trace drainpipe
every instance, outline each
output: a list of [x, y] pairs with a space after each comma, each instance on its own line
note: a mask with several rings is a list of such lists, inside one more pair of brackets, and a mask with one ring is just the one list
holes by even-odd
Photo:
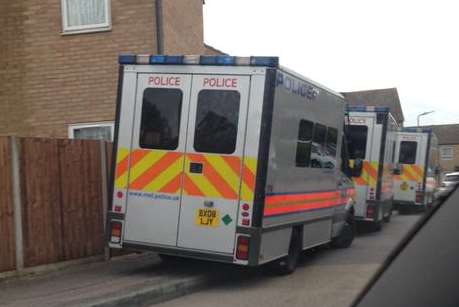
[[156, 0], [155, 3], [155, 9], [156, 29], [156, 36], [157, 50], [157, 54], [164, 54], [163, 33], [163, 29], [162, 8], [162, 0]]

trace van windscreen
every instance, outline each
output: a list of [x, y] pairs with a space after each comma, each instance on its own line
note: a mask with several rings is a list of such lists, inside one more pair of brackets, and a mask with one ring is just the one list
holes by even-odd
[[351, 125], [347, 127], [347, 135], [348, 143], [349, 159], [365, 159], [366, 151], [367, 139], [368, 131], [368, 127], [363, 125]]
[[413, 141], [402, 141], [400, 144], [399, 163], [404, 164], [415, 164], [416, 160], [417, 146], [417, 142]]
[[139, 143], [141, 148], [169, 150], [174, 150], [178, 147], [178, 143], [180, 126], [180, 120], [182, 100], [182, 91], [178, 89], [154, 88], [147, 88], [144, 92], [143, 97], [141, 119]]
[[240, 96], [239, 92], [228, 90], [201, 90], [198, 95], [194, 141], [194, 149], [198, 152], [217, 153], [230, 154], [235, 151], [237, 136], [239, 114]]

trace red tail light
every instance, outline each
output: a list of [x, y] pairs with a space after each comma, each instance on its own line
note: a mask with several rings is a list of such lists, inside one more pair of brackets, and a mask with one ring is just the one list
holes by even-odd
[[374, 208], [372, 207], [367, 207], [367, 217], [369, 218], [373, 218], [374, 216]]
[[114, 243], [119, 243], [121, 242], [122, 224], [121, 222], [112, 221], [111, 224], [111, 237], [110, 241]]
[[423, 199], [423, 192], [416, 192], [415, 201], [417, 203], [422, 203]]
[[236, 254], [236, 258], [240, 260], [248, 260], [249, 252], [249, 237], [243, 236], [239, 236], [237, 240], [237, 247]]

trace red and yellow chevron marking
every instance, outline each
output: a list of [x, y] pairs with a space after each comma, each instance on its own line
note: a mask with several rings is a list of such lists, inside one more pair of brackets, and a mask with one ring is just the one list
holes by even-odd
[[364, 160], [363, 163], [362, 172], [360, 177], [354, 177], [353, 180], [356, 185], [367, 185], [371, 187], [376, 187], [377, 177], [378, 162], [376, 161], [369, 162], [369, 161]]
[[[347, 197], [342, 197], [340, 191], [328, 191], [330, 192], [306, 193], [284, 194], [269, 195], [265, 197], [265, 201], [264, 216], [270, 216], [283, 214], [321, 209], [344, 204], [345, 199], [347, 202]], [[354, 189], [348, 189], [345, 195], [351, 197], [354, 193]]]
[[[241, 159], [238, 157], [203, 154], [187, 154], [185, 160], [185, 171], [184, 190], [187, 195], [229, 199], [238, 199], [240, 195], [241, 200], [251, 201], [253, 198], [255, 179], [256, 160], [251, 158], [245, 158], [241, 168]], [[188, 166], [192, 162], [203, 164], [203, 169], [202, 173], [191, 173]]]
[[[256, 158], [245, 157], [242, 164], [240, 157], [204, 154], [186, 154], [168, 151], [138, 149], [131, 152], [121, 147], [117, 154], [117, 160], [115, 174], [115, 187], [121, 189], [126, 188], [148, 192], [158, 192], [175, 194], [179, 192], [182, 186], [182, 176], [185, 195], [232, 199], [241, 199], [247, 201], [252, 201], [254, 196], [256, 165]], [[204, 172], [198, 174], [190, 172], [189, 167], [190, 162], [202, 163]], [[185, 159], [185, 172], [183, 172]]]
[[423, 181], [424, 173], [424, 168], [414, 164], [412, 165], [408, 164], [404, 164], [402, 168], [402, 173], [399, 175], [395, 175], [395, 180], [404, 181], [415, 181], [419, 183]]
[[159, 192], [175, 194], [180, 190], [181, 177], [183, 166], [183, 154], [175, 152], [153, 150], [155, 151], [138, 149], [133, 151], [129, 154], [126, 149], [119, 149], [117, 163], [115, 174], [115, 186], [118, 188], [126, 188], [127, 186], [131, 189], [149, 192]]

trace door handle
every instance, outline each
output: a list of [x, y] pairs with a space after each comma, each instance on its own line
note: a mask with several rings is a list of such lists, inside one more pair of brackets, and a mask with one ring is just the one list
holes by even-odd
[[203, 164], [201, 163], [191, 162], [190, 165], [189, 171], [190, 173], [194, 173], [199, 174], [203, 172]]

